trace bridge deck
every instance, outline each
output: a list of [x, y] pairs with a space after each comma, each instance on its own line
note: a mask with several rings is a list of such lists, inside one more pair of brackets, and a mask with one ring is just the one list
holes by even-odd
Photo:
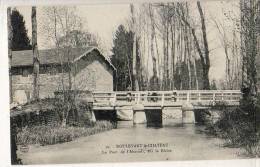
[[241, 92], [238, 90], [185, 90], [177, 91], [143, 91], [121, 92], [94, 92], [93, 95], [94, 102], [93, 109], [96, 110], [113, 110], [118, 109], [127, 108], [131, 109], [134, 105], [140, 104], [146, 109], [157, 109], [167, 107], [180, 107], [186, 103], [192, 104], [196, 108], [205, 108], [217, 105], [224, 104], [230, 106], [234, 106], [238, 105], [241, 97]]

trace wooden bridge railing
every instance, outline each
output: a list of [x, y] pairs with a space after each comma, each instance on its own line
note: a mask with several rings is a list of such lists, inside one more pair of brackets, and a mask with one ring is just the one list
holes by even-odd
[[104, 92], [93, 92], [94, 104], [105, 104], [114, 106], [121, 103], [127, 104], [131, 104], [136, 103], [134, 104], [147, 103], [157, 103], [163, 106], [164, 104], [176, 102], [204, 102], [214, 104], [218, 102], [240, 102], [241, 94], [240, 90], [175, 90], [173, 91], [131, 91], [127, 92], [127, 91]]

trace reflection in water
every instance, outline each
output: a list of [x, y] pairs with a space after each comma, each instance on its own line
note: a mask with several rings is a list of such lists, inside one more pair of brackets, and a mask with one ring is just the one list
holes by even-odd
[[117, 129], [127, 129], [133, 131], [137, 130], [140, 131], [145, 131], [149, 129], [153, 129], [159, 131], [163, 131], [167, 130], [172, 131], [177, 131], [182, 130], [183, 133], [185, 133], [185, 131], [196, 134], [203, 134], [203, 129], [204, 131], [205, 126], [196, 124], [191, 124], [175, 123], [171, 122], [167, 124], [161, 125], [157, 125], [155, 122], [154, 124], [152, 123], [149, 125], [146, 124], [148, 123], [140, 124], [133, 124], [133, 121], [117, 121]]

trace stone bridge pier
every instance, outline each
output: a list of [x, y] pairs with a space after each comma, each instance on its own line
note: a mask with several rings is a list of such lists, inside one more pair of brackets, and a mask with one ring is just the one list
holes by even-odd
[[197, 122], [200, 122], [200, 118], [197, 117], [203, 113], [210, 113], [213, 119], [218, 117], [217, 112], [218, 114], [218, 112], [211, 109], [205, 109], [208, 110], [202, 109], [195, 109], [193, 105], [190, 103], [185, 103], [181, 106], [172, 107], [152, 108], [145, 108], [142, 104], [134, 105], [134, 106], [130, 108], [128, 107], [124, 109], [116, 110], [104, 110], [94, 111], [92, 114], [92, 119], [90, 119], [94, 122], [97, 120], [107, 120], [115, 122], [115, 121], [119, 120], [132, 121], [134, 125], [137, 124], [147, 124], [148, 127], [162, 127], [163, 125], [176, 124], [193, 124]]
[[144, 105], [140, 104], [135, 104], [137, 105], [134, 105], [132, 109], [133, 109], [133, 124], [144, 124], [146, 123], [148, 127], [162, 127], [162, 110], [160, 109], [145, 109]]
[[191, 123], [195, 123], [195, 115], [194, 111], [195, 111], [193, 106], [192, 104], [187, 102], [188, 103], [184, 103], [182, 106], [182, 123], [186, 124]]
[[193, 105], [189, 103], [185, 103], [180, 107], [170, 107], [158, 109], [145, 109], [145, 107], [141, 104], [140, 104], [133, 106], [133, 124], [142, 124], [146, 123], [148, 127], [154, 127], [152, 126], [159, 127], [160, 127], [172, 121], [175, 123], [192, 124], [196, 122], [195, 119], [195, 111]]
[[133, 124], [143, 124], [147, 122], [147, 120], [144, 107], [142, 104], [138, 104], [134, 105], [132, 109], [133, 111]]
[[[93, 107], [96, 112], [95, 113], [97, 120], [101, 119], [120, 120], [133, 120], [133, 124], [146, 123], [149, 127], [149, 125], [158, 124], [166, 124], [170, 120], [177, 121], [177, 123], [183, 123], [185, 124], [199, 122], [204, 119], [205, 115], [205, 120], [210, 119], [213, 117], [217, 117], [218, 111], [211, 111], [218, 103], [221, 104], [223, 103], [231, 107], [234, 106], [238, 106], [241, 98], [241, 94], [240, 90], [172, 90], [170, 91], [133, 91], [97, 92], [92, 92], [94, 104]], [[105, 109], [107, 112], [103, 112]]]

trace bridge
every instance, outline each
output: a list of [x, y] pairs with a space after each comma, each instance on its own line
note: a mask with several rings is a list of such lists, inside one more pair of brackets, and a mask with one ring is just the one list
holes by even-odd
[[[182, 116], [183, 122], [187, 123], [191, 123], [195, 122], [194, 113], [195, 110], [206, 110], [219, 105], [224, 104], [227, 106], [236, 106], [240, 104], [241, 94], [240, 90], [175, 90], [171, 91], [118, 91], [104, 92], [100, 91], [92, 93], [93, 97], [93, 111], [96, 113], [100, 111], [111, 111], [115, 112], [120, 111], [127, 111], [133, 113], [133, 122], [137, 123], [137, 117], [148, 117], [154, 120], [159, 118], [159, 122], [162, 122], [162, 114], [165, 112], [171, 113], [176, 112], [182, 112]], [[151, 116], [151, 111], [157, 111], [152, 114], [157, 116]]]
[[172, 107], [181, 106], [186, 103], [190, 103], [197, 108], [205, 108], [217, 105], [221, 103], [225, 103], [226, 105], [233, 106], [239, 105], [240, 97], [241, 99], [241, 94], [240, 90], [175, 90], [173, 91], [131, 91], [125, 92], [127, 91], [103, 92], [93, 92], [94, 106], [93, 110], [112, 110], [119, 109], [126, 106], [133, 106], [137, 104], [141, 104], [147, 109], [160, 109], [164, 107]]

